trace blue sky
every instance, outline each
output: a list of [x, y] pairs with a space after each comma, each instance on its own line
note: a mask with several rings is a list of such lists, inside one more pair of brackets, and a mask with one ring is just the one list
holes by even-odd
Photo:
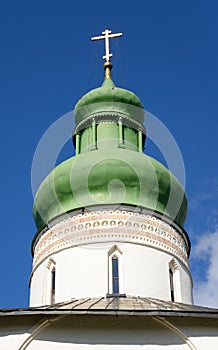
[[[0, 307], [19, 307], [28, 305], [28, 281], [31, 269], [30, 245], [36, 230], [32, 217], [31, 166], [34, 153], [41, 136], [56, 119], [73, 109], [78, 99], [89, 90], [101, 84], [103, 76], [102, 65], [103, 43], [91, 42], [90, 36], [99, 35], [106, 26], [116, 32], [123, 32], [125, 36], [112, 42], [113, 61], [113, 79], [117, 86], [124, 87], [133, 91], [139, 96], [146, 109], [159, 118], [170, 130], [177, 142], [182, 153], [186, 169], [186, 191], [189, 201], [189, 214], [185, 227], [189, 234], [192, 242], [192, 257], [190, 262], [196, 287], [195, 294], [196, 302], [218, 306], [218, 293], [214, 294], [218, 273], [216, 267], [218, 252], [218, 168], [217, 158], [218, 102], [218, 6], [216, 1], [164, 1], [160, 0], [148, 1], [110, 1], [109, 7], [101, 1], [84, 2], [40, 0], [36, 2], [30, 1], [10, 1], [1, 4], [0, 19], [0, 96], [1, 134], [1, 221], [0, 269], [1, 273]], [[150, 142], [145, 149], [147, 153], [161, 159], [160, 154]], [[67, 144], [60, 156], [60, 160], [71, 156], [73, 149]]]

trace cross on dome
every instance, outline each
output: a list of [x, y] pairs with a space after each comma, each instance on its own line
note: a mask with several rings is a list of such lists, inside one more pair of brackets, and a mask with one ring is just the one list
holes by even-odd
[[105, 39], [105, 55], [103, 56], [103, 60], [104, 58], [106, 62], [108, 62], [110, 61], [110, 57], [112, 57], [112, 53], [110, 53], [109, 46], [109, 39], [112, 38], [119, 37], [123, 35], [123, 33], [118, 33], [112, 34], [112, 31], [107, 29], [104, 30], [106, 31], [103, 31], [101, 36], [92, 37], [91, 40], [100, 40]]

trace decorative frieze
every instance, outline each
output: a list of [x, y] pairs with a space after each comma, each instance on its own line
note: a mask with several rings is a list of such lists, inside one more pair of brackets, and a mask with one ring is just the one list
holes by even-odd
[[118, 242], [126, 242], [148, 246], [170, 253], [178, 258], [187, 265], [187, 253], [185, 241], [181, 233], [173, 227], [155, 216], [131, 212], [123, 210], [99, 210], [67, 217], [50, 227], [39, 239], [34, 250], [33, 270], [49, 256], [62, 250], [71, 247], [97, 243], [101, 243], [113, 241]]

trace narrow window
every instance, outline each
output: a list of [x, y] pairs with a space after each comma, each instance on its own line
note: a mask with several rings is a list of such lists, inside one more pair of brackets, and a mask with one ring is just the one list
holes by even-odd
[[52, 304], [55, 303], [55, 286], [56, 272], [54, 267], [51, 272], [51, 302]]
[[174, 284], [174, 274], [172, 269], [170, 267], [169, 271], [170, 283], [170, 287], [171, 301], [175, 302], [173, 301], [175, 301]]
[[112, 282], [113, 294], [119, 294], [119, 274], [118, 269], [119, 271], [118, 264], [118, 258], [115, 254], [112, 258]]
[[119, 247], [117, 245], [113, 245], [108, 252], [108, 291], [107, 296], [116, 295], [122, 296], [125, 295], [124, 290], [124, 283], [123, 276], [124, 278], [123, 271], [123, 254]]

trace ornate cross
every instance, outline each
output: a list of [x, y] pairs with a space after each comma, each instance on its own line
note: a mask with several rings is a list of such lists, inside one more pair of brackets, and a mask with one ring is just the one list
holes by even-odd
[[91, 40], [100, 40], [105, 39], [105, 56], [103, 56], [103, 60], [104, 58], [106, 62], [108, 62], [110, 61], [110, 57], [112, 57], [112, 53], [110, 53], [109, 48], [109, 39], [112, 38], [119, 37], [123, 35], [123, 33], [120, 33], [112, 34], [112, 31], [107, 29], [104, 29], [106, 30], [102, 32], [102, 36], [92, 37]]

